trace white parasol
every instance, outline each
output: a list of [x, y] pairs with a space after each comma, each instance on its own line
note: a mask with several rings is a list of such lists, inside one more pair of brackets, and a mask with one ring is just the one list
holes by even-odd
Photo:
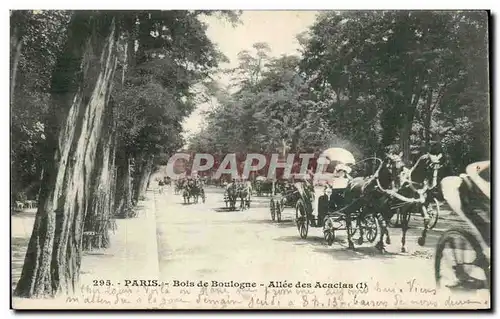
[[342, 148], [329, 148], [321, 153], [320, 158], [325, 158], [330, 162], [339, 162], [345, 164], [355, 164], [355, 159], [352, 153]]

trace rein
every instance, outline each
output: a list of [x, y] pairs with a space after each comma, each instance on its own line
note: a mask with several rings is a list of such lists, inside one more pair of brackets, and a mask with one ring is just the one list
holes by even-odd
[[374, 175], [377, 185], [378, 188], [383, 192], [404, 202], [411, 203], [424, 203], [425, 199], [423, 195], [427, 189], [427, 185], [421, 190], [416, 192], [420, 195], [418, 199], [405, 197], [394, 191], [383, 188], [381, 184], [380, 185], [379, 175], [380, 171], [383, 166], [383, 162], [377, 170]]
[[[412, 185], [419, 184], [421, 183], [415, 182], [410, 178], [420, 163], [425, 157], [429, 155], [430, 154], [423, 154], [406, 174], [402, 176], [403, 183], [409, 183], [409, 184], [413, 191], [420, 192]], [[426, 179], [424, 177], [424, 188], [427, 189], [432, 189], [436, 187], [437, 185], [437, 180], [439, 168], [434, 165], [432, 167], [433, 171], [432, 182], [430, 186], [426, 183], [425, 184]]]

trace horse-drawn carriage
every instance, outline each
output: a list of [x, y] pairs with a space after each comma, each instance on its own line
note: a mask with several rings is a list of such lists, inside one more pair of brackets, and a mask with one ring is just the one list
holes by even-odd
[[[322, 227], [325, 240], [331, 245], [335, 238], [335, 232], [339, 230], [347, 230], [352, 236], [359, 231], [360, 239], [365, 238], [372, 243], [375, 239], [378, 231], [378, 224], [376, 219], [372, 213], [364, 213], [360, 210], [356, 210], [348, 214], [340, 209], [346, 206], [344, 195], [347, 188], [349, 178], [348, 176], [351, 170], [347, 165], [351, 164], [355, 164], [354, 156], [349, 152], [343, 149], [333, 148], [324, 152], [320, 158], [326, 159], [327, 164], [333, 164], [334, 172], [326, 172], [320, 176], [317, 176], [312, 180], [300, 182], [295, 185], [299, 196], [295, 206], [296, 215], [295, 218], [300, 237], [304, 239], [308, 236], [309, 227], [318, 228]], [[352, 228], [352, 221], [355, 221], [355, 226]]]
[[252, 189], [250, 182], [242, 178], [238, 180], [234, 179], [226, 187], [224, 194], [224, 198], [225, 206], [231, 210], [236, 210], [236, 204], [239, 199], [240, 203], [240, 210], [242, 210], [250, 208]]
[[273, 180], [267, 178], [263, 176], [257, 176], [254, 182], [252, 187], [255, 192], [256, 196], [272, 195], [273, 191]]
[[[351, 153], [343, 149], [334, 148], [326, 150], [320, 157], [327, 165], [336, 169], [332, 174], [321, 174], [327, 181], [323, 188], [310, 181], [295, 184], [300, 197], [296, 204], [296, 223], [301, 238], [307, 238], [309, 227], [322, 227], [325, 240], [330, 244], [334, 242], [336, 230], [346, 230], [349, 247], [354, 249], [353, 237], [357, 234], [356, 242], [359, 246], [365, 241], [374, 242], [380, 232], [379, 239], [376, 246], [381, 252], [385, 251], [384, 236], [386, 244], [390, 244], [390, 237], [386, 222], [391, 219], [394, 214], [401, 214], [402, 226], [402, 245], [401, 250], [405, 252], [406, 236], [409, 218], [415, 212], [420, 214], [424, 220], [424, 228], [421, 236], [418, 240], [419, 245], [424, 245], [430, 221], [428, 210], [430, 200], [427, 196], [429, 188], [428, 183], [428, 172], [432, 165], [419, 165], [425, 174], [408, 173], [401, 158], [402, 154], [386, 154], [386, 159], [369, 158], [357, 163]], [[350, 177], [351, 165], [355, 166], [358, 177]], [[422, 182], [422, 188], [413, 181], [414, 175], [418, 175]], [[421, 162], [428, 164], [428, 160]]]
[[491, 263], [490, 253], [491, 241], [491, 217], [490, 174], [490, 160], [471, 164], [466, 169], [466, 173], [459, 176], [450, 176], [443, 179], [441, 183], [441, 187], [444, 198], [451, 208], [465, 223], [464, 227], [452, 228], [443, 233], [437, 244], [435, 258], [435, 279], [438, 287], [446, 287], [453, 290], [469, 290], [490, 289], [491, 275], [490, 267]]
[[201, 179], [193, 178], [190, 179], [186, 179], [182, 181], [179, 185], [182, 191], [182, 195], [185, 204], [189, 204], [193, 199], [193, 203], [198, 203], [200, 197], [204, 204], [206, 199], [203, 182]]
[[184, 188], [185, 185], [187, 180], [183, 178], [179, 178], [175, 180], [174, 185], [174, 194], [177, 195], [181, 193]]
[[[285, 208], [295, 208], [296, 204], [300, 197], [299, 191], [295, 185], [294, 181], [290, 180], [281, 180], [279, 181], [273, 181], [272, 184], [270, 204], [270, 212], [272, 221], [281, 222], [282, 218], [282, 213]], [[293, 180], [297, 179], [298, 175], [293, 175]], [[298, 179], [300, 180], [300, 176]]]

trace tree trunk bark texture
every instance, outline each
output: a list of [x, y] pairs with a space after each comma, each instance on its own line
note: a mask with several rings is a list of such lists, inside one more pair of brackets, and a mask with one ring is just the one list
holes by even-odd
[[107, 132], [103, 136], [99, 144], [99, 151], [97, 154], [96, 162], [98, 166], [92, 179], [92, 186], [91, 195], [87, 200], [87, 209], [83, 237], [83, 246], [84, 250], [90, 250], [93, 248], [105, 248], [109, 246], [109, 230], [112, 226], [112, 217], [111, 204], [113, 200], [113, 194], [110, 190], [113, 183], [114, 160], [113, 159], [113, 137], [111, 133], [111, 128], [112, 122], [111, 112], [108, 112], [104, 126]]
[[139, 173], [137, 176], [136, 185], [136, 190], [134, 193], [134, 198], [137, 203], [140, 200], [144, 200], [145, 194], [146, 193], [149, 179], [152, 172], [153, 165], [153, 161], [152, 157], [148, 157], [142, 161]]
[[411, 151], [410, 146], [410, 136], [411, 132], [412, 124], [407, 118], [404, 123], [403, 122], [401, 127], [400, 134], [400, 146], [401, 150], [403, 153], [403, 161], [408, 165], [410, 165], [410, 155]]
[[14, 103], [15, 90], [17, 77], [17, 72], [20, 58], [21, 58], [22, 49], [23, 45], [23, 41], [22, 37], [18, 35], [17, 29], [13, 35], [11, 41], [11, 45], [14, 50], [12, 57], [11, 65], [10, 90], [10, 102], [11, 108]]
[[117, 162], [116, 164], [117, 168], [116, 193], [116, 198], [115, 202], [116, 206], [115, 215], [121, 218], [126, 218], [133, 217], [132, 202], [132, 181], [130, 173], [130, 160], [128, 155], [123, 151], [121, 151], [116, 158]]
[[433, 108], [432, 105], [432, 100], [433, 90], [429, 90], [425, 106], [424, 121], [424, 143], [425, 151], [428, 152], [430, 151], [431, 131], [431, 124]]
[[94, 173], [97, 151], [111, 88], [113, 75], [116, 65], [116, 34], [114, 18], [108, 14], [77, 11], [73, 17], [68, 30], [69, 34], [65, 49], [59, 58], [52, 78], [52, 117], [47, 126], [47, 138], [44, 173], [40, 196], [40, 204], [38, 209], [21, 276], [14, 295], [34, 298], [73, 292], [78, 282], [81, 260], [81, 249], [84, 221], [91, 189], [91, 178]]

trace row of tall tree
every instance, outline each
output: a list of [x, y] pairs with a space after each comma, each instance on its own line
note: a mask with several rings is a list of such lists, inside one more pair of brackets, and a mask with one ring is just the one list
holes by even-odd
[[190, 140], [190, 149], [214, 153], [235, 152], [315, 151], [334, 146], [344, 147], [352, 151], [360, 158], [376, 154], [381, 155], [390, 148], [397, 148], [404, 153], [405, 160], [409, 162], [425, 151], [442, 152], [445, 158], [445, 173], [459, 173], [470, 162], [490, 157], [488, 41], [488, 18], [486, 12], [430, 11], [356, 11], [336, 12], [321, 12], [308, 31], [297, 36], [300, 46], [300, 55], [270, 57], [270, 47], [264, 43], [256, 43], [251, 50], [240, 52], [238, 68], [226, 71], [233, 77], [234, 87], [218, 88], [218, 106], [208, 112], [206, 122], [200, 132]]
[[203, 15], [218, 15], [236, 24], [239, 13], [228, 11], [11, 11], [11, 100], [12, 122], [11, 181], [14, 200], [29, 197], [38, 199], [38, 209], [21, 276], [14, 295], [29, 297], [49, 296], [72, 291], [77, 287], [83, 247], [86, 241], [103, 246], [108, 245], [111, 216], [131, 217], [134, 212], [134, 205], [144, 194], [156, 157], [173, 152], [183, 145], [181, 123], [199, 101], [196, 92], [203, 88], [224, 57], [206, 35], [206, 25], [198, 18]]

